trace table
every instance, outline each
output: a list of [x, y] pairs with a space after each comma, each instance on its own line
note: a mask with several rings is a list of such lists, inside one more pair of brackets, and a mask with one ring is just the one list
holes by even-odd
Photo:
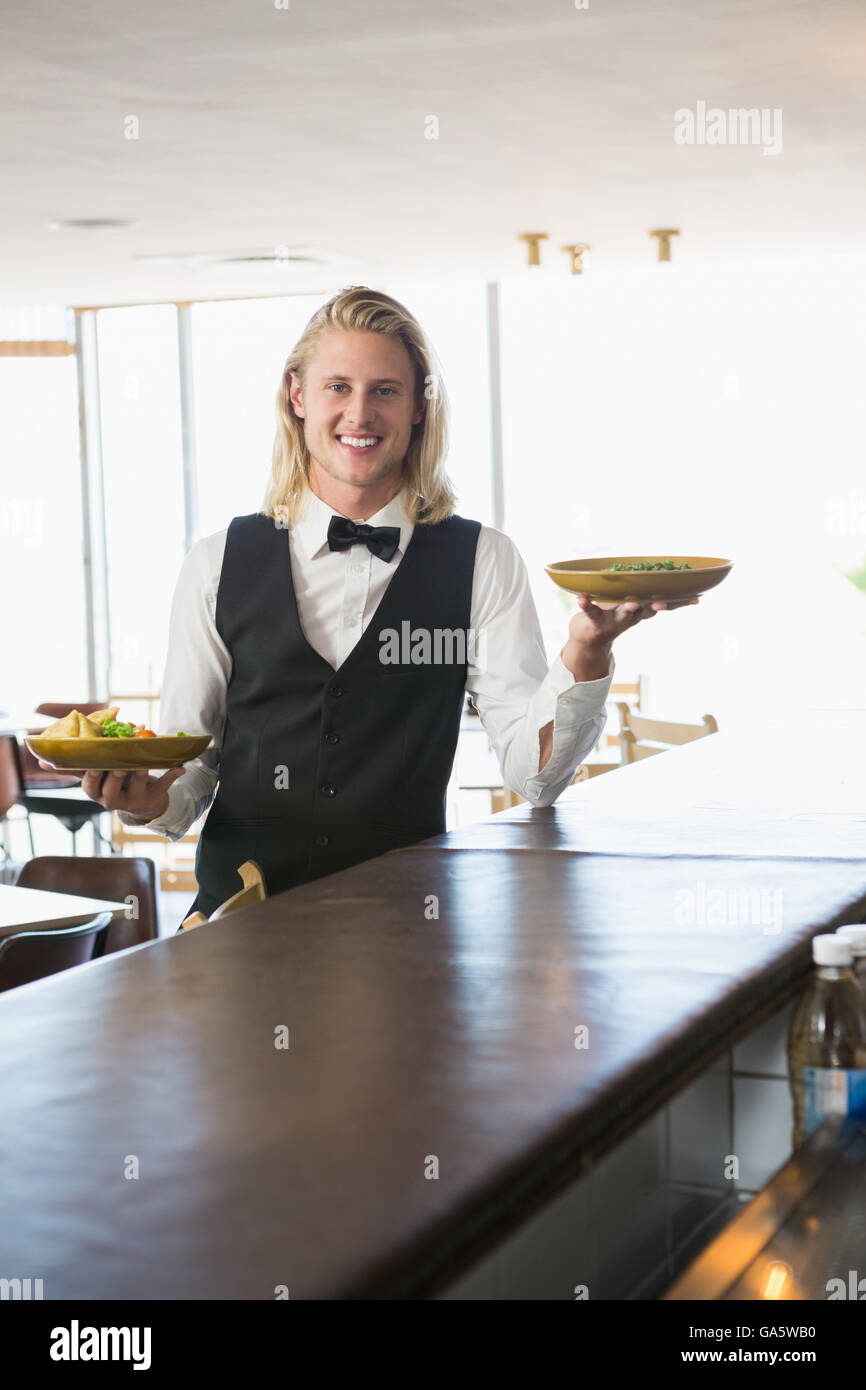
[[86, 923], [102, 912], [110, 911], [114, 917], [122, 916], [127, 910], [127, 904], [11, 885], [0, 884], [0, 940], [19, 931], [47, 930]]
[[[7, 1137], [0, 1151], [0, 1228], [6, 1267], [40, 1271], [49, 1298], [272, 1299], [279, 1283], [296, 1299], [432, 1297], [577, 1177], [591, 1172], [668, 1099], [798, 991], [809, 967], [811, 936], [866, 915], [866, 851], [859, 826], [866, 767], [866, 714], [855, 715], [853, 741], [825, 764], [794, 761], [789, 731], [742, 743], [721, 734], [572, 788], [546, 811], [523, 806], [293, 890], [215, 923], [100, 962], [71, 978], [56, 977], [26, 998], [0, 1000], [0, 1103]], [[131, 1195], [121, 1162], [136, 1152], [143, 1176]], [[721, 917], [705, 911], [709, 892], [726, 907]], [[575, 1028], [587, 1028], [591, 1047], [575, 1048]]]

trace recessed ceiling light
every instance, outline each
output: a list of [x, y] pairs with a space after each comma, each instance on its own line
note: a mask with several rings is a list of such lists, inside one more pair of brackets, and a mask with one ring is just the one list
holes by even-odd
[[68, 219], [53, 221], [48, 225], [51, 230], [58, 231], [109, 232], [130, 228], [133, 224], [125, 220], [105, 218], [83, 218], [79, 219]]
[[218, 271], [226, 273], [303, 269], [313, 266], [346, 266], [359, 264], [358, 260], [345, 253], [311, 245], [294, 246], [281, 245], [261, 248], [135, 256], [134, 261], [152, 267]]

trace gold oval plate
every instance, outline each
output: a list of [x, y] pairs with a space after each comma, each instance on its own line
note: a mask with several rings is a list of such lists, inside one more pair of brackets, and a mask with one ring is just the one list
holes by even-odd
[[[721, 583], [732, 569], [732, 562], [718, 558], [675, 555], [643, 555], [584, 558], [545, 565], [545, 571], [558, 586], [571, 592], [584, 594], [592, 598], [622, 601], [633, 599], [642, 601], [665, 600], [689, 601]], [[632, 571], [612, 571], [612, 565], [670, 560], [678, 565], [686, 562], [692, 567], [688, 570]]]
[[26, 745], [35, 756], [59, 770], [70, 771], [125, 771], [146, 769], [165, 770], [177, 767], [200, 755], [211, 741], [210, 736], [157, 736], [153, 738], [57, 738], [33, 736], [24, 738]]

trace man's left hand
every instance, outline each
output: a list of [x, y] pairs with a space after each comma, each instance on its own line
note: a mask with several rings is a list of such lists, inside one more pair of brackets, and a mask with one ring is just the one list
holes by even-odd
[[657, 612], [697, 604], [699, 598], [645, 602], [634, 599], [623, 601], [617, 604], [606, 602], [601, 604], [581, 593], [577, 598], [580, 610], [572, 617], [569, 626], [569, 637], [561, 653], [561, 659], [576, 681], [600, 679], [607, 675], [612, 644], [617, 637], [643, 620], [655, 616]]

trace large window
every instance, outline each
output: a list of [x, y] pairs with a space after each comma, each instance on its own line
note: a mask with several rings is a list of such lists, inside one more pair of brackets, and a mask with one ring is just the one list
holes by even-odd
[[13, 716], [26, 714], [42, 701], [87, 699], [87, 668], [76, 369], [74, 356], [14, 357], [0, 357], [0, 430], [2, 434], [2, 483], [0, 487], [0, 546], [3, 556], [3, 602], [4, 658], [0, 705]]
[[401, 283], [388, 285], [385, 291], [401, 302], [415, 315], [431, 341], [440, 363], [451, 410], [451, 436], [447, 468], [457, 494], [457, 509], [459, 514], [492, 525], [489, 378], [485, 298], [485, 286], [479, 282], [449, 282], [440, 284]]
[[544, 562], [586, 555], [626, 553], [716, 554], [736, 562], [731, 577], [695, 609], [654, 619], [623, 638], [616, 651], [622, 676], [648, 672], [651, 711], [692, 719], [709, 710], [726, 722], [786, 704], [862, 703], [866, 665], [866, 594], [848, 576], [866, 561], [866, 494], [862, 485], [866, 403], [862, 389], [866, 311], [866, 262], [707, 266], [656, 265], [639, 272], [585, 275], [565, 282], [529, 276], [503, 284], [503, 385], [507, 528], [527, 559], [551, 656], [562, 645], [574, 604], [546, 579]]
[[315, 310], [329, 295], [198, 304], [192, 308], [196, 446], [198, 460], [199, 536], [226, 528], [232, 517], [256, 511], [261, 505], [269, 481], [276, 424], [276, 397], [286, 358]]
[[108, 564], [112, 692], [146, 693], [159, 685], [163, 674], [171, 597], [184, 552], [184, 504], [176, 307], [171, 305], [102, 310], [98, 322], [101, 418]]

